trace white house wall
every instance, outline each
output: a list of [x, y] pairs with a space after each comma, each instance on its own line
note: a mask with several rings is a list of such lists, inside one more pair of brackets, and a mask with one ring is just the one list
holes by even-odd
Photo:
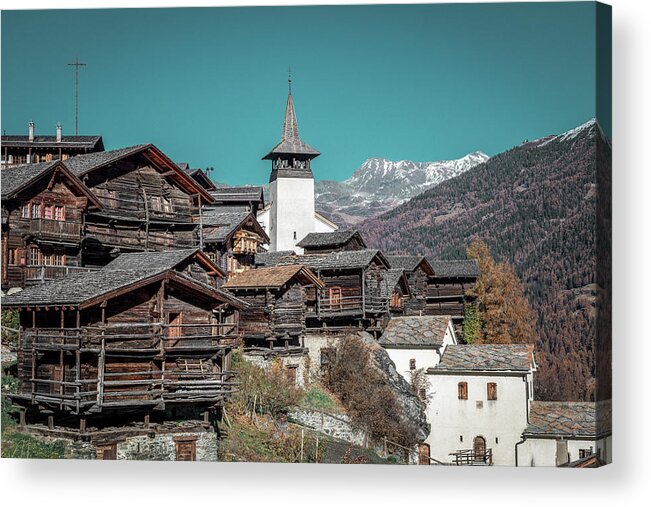
[[398, 372], [407, 382], [411, 381], [410, 359], [416, 359], [416, 369], [432, 367], [436, 366], [440, 360], [439, 353], [434, 349], [406, 349], [384, 348], [395, 365]]
[[[474, 437], [479, 436], [485, 437], [487, 449], [492, 449], [494, 465], [515, 465], [515, 447], [527, 425], [528, 402], [527, 397], [527, 384], [521, 376], [430, 374], [430, 397], [427, 410], [432, 429], [426, 441], [431, 446], [431, 456], [441, 461], [450, 462], [452, 458], [449, 453], [464, 449], [472, 449]], [[495, 382], [497, 386], [497, 401], [487, 401], [487, 386], [488, 382]], [[463, 381], [468, 383], [468, 400], [458, 400], [458, 383]], [[531, 373], [526, 376], [531, 379]]]
[[[545, 466], [553, 467], [557, 465], [557, 454], [558, 442], [561, 439], [547, 438], [534, 438], [528, 437], [522, 444], [518, 445], [518, 466], [522, 467]], [[569, 455], [569, 462], [575, 461], [580, 459], [579, 450], [584, 449], [589, 450], [592, 446], [593, 452], [598, 453], [605, 462], [612, 462], [612, 437], [609, 436], [598, 440], [590, 440], [566, 439], [567, 445], [567, 452]], [[561, 459], [558, 463], [562, 463], [567, 460]]]

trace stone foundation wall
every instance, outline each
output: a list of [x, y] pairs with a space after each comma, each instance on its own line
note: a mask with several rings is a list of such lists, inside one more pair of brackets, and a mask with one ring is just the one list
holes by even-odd
[[292, 422], [325, 434], [357, 445], [364, 446], [367, 444], [367, 438], [365, 432], [354, 426], [350, 418], [345, 415], [335, 415], [319, 411], [301, 409], [288, 413], [288, 419]]
[[246, 352], [242, 355], [245, 360], [254, 364], [264, 369], [270, 368], [274, 360], [278, 360], [282, 362], [284, 368], [296, 368], [296, 385], [304, 388], [309, 381], [311, 362], [309, 355], [302, 355], [274, 356], [269, 354], [253, 353]]

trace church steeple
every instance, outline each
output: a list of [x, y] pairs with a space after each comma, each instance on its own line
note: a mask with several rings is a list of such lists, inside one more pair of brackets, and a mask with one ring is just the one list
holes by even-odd
[[299, 134], [297, 118], [291, 89], [292, 79], [290, 74], [288, 78], [288, 95], [282, 132], [280, 143], [277, 144], [262, 160], [273, 160], [270, 182], [279, 176], [290, 177], [312, 177], [312, 173], [310, 167], [310, 160], [320, 155], [320, 153], [302, 141]]

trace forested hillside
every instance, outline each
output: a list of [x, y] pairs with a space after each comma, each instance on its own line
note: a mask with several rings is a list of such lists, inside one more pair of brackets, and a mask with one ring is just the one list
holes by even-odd
[[[610, 176], [611, 146], [594, 120], [563, 134], [525, 143], [490, 159], [458, 177], [446, 181], [393, 210], [362, 223], [360, 227], [369, 245], [391, 253], [421, 253], [443, 259], [464, 258], [467, 245], [474, 236], [487, 242], [493, 257], [510, 261], [525, 285], [525, 291], [537, 316], [537, 326], [540, 336], [537, 346], [538, 373], [536, 398], [540, 399], [571, 400], [591, 399], [594, 395], [597, 272], [597, 178], [596, 161], [599, 156], [606, 178]], [[609, 222], [600, 224], [599, 246], [609, 251]], [[598, 196], [603, 211], [610, 209], [610, 194]]]

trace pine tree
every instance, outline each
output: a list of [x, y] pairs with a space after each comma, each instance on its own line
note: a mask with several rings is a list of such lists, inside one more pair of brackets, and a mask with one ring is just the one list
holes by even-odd
[[477, 311], [480, 323], [480, 331], [473, 342], [479, 344], [534, 343], [537, 339], [535, 328], [535, 316], [524, 294], [522, 284], [509, 262], [495, 262], [491, 255], [486, 243], [478, 239], [473, 239], [467, 250], [467, 258], [472, 259], [478, 259], [480, 275], [474, 288], [470, 291], [469, 295], [476, 297]]

